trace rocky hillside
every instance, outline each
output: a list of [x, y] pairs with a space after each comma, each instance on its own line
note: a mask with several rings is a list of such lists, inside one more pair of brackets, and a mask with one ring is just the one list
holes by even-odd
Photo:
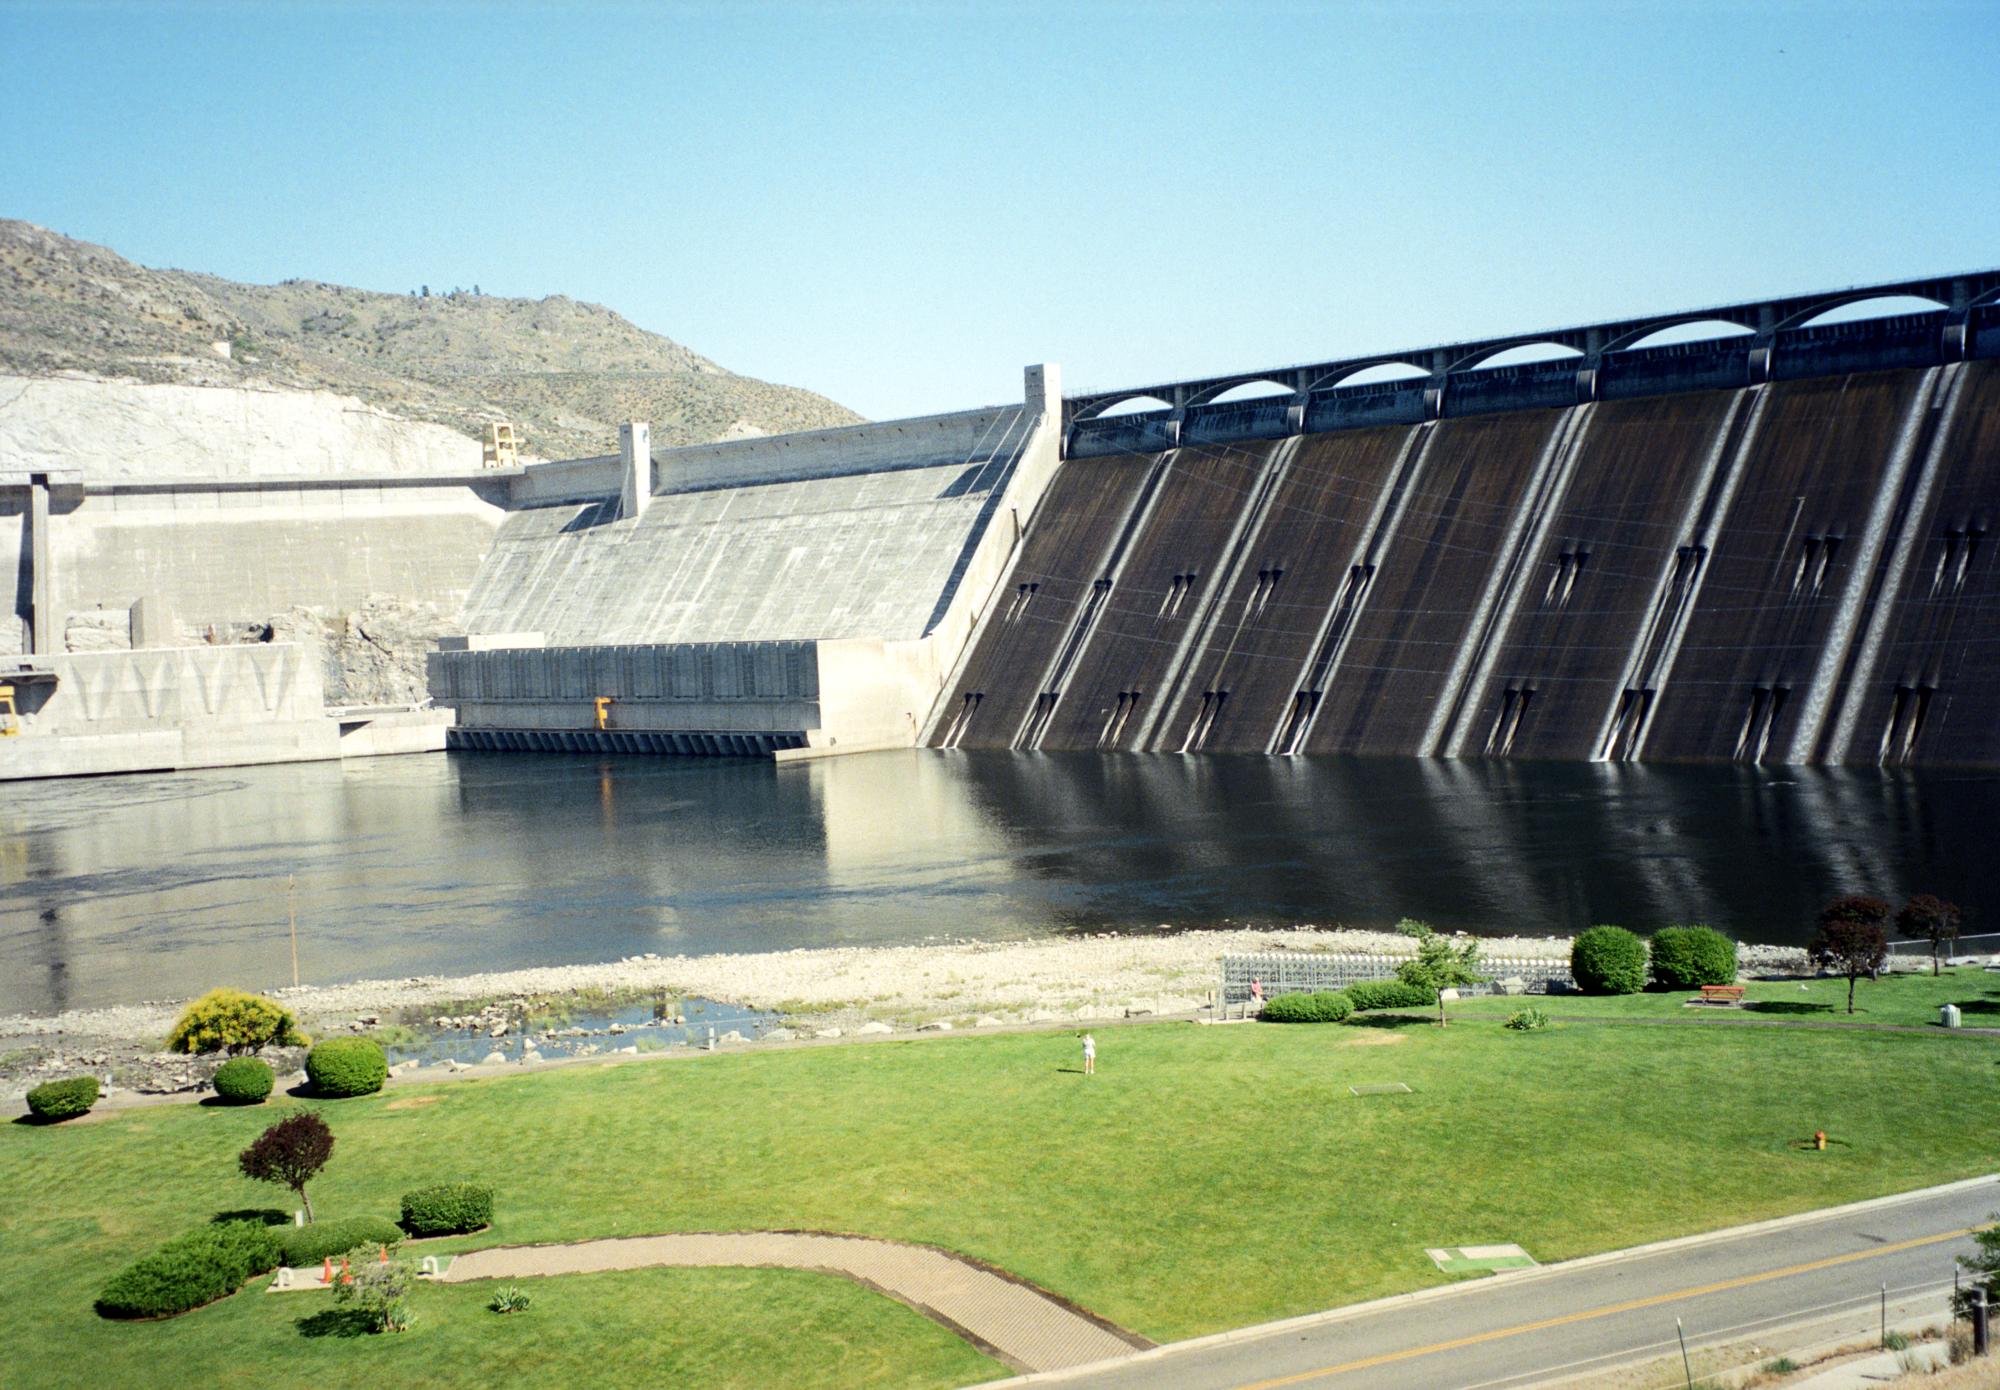
[[404, 416], [478, 436], [489, 421], [512, 420], [534, 455], [553, 459], [610, 452], [621, 420], [647, 419], [658, 446], [855, 423], [861, 417], [820, 396], [731, 373], [676, 342], [641, 330], [610, 310], [559, 296], [527, 301], [471, 293], [387, 294], [296, 279], [272, 286], [242, 284], [205, 275], [143, 268], [109, 250], [18, 221], [0, 219], [0, 374], [39, 376], [64, 373], [194, 385], [258, 385], [333, 390]]

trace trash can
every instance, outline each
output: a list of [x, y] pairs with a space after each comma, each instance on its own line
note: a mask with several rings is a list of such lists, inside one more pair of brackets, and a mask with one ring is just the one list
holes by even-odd
[[1957, 1029], [1961, 1027], [1961, 1012], [1958, 1006], [1950, 1004], [1944, 1004], [1940, 1010], [1940, 1024], [1947, 1029]]

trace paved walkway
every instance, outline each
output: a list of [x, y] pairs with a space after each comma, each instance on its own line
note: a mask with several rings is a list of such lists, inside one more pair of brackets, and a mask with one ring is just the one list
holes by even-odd
[[803, 1233], [753, 1232], [678, 1234], [593, 1240], [561, 1245], [497, 1247], [457, 1255], [443, 1276], [443, 1283], [659, 1267], [745, 1266], [805, 1269], [847, 1277], [909, 1305], [1018, 1371], [1049, 1371], [1123, 1356], [1152, 1345], [1044, 1292], [993, 1269], [931, 1247], [852, 1236]]

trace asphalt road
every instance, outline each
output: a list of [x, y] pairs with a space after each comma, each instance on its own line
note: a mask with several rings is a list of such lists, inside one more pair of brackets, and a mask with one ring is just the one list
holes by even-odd
[[1476, 1280], [1435, 1293], [1391, 1300], [1167, 1348], [1096, 1372], [1065, 1375], [1061, 1384], [1105, 1390], [1275, 1390], [1282, 1386], [1325, 1387], [1329, 1390], [1501, 1390], [1671, 1352], [1676, 1345], [1675, 1318], [1683, 1320], [1690, 1347], [1745, 1339], [1840, 1306], [1872, 1308], [1886, 1283], [1892, 1300], [1951, 1287], [1955, 1255], [1972, 1250], [1969, 1234], [2000, 1210], [2000, 1177], [1853, 1211], [1841, 1211], [1635, 1252]]

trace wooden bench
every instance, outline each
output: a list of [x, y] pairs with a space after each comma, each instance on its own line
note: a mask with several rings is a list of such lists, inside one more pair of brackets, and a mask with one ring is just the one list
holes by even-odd
[[1746, 988], [1740, 985], [1703, 985], [1697, 998], [1688, 1002], [1710, 1005], [1741, 1006]]

